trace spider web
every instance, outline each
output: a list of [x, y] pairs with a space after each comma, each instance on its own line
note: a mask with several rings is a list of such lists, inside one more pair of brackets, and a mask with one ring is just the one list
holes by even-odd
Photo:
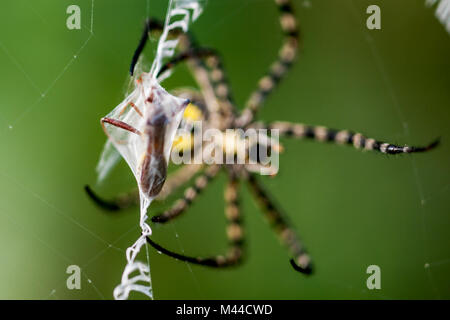
[[[195, 21], [201, 13], [202, 7], [198, 0], [170, 0], [168, 6], [164, 27], [157, 46], [155, 58], [149, 73], [141, 73], [136, 81], [135, 89], [106, 117], [119, 120], [135, 128], [140, 132], [145, 133], [148, 122], [164, 117], [169, 122], [165, 126], [165, 132], [157, 132], [164, 135], [164, 151], [165, 167], [169, 162], [170, 151], [187, 102], [183, 99], [171, 95], [158, 84], [163, 78], [156, 78], [164, 63], [173, 56], [179, 40], [178, 38], [172, 39], [168, 38], [170, 32], [178, 29], [185, 33], [187, 32], [191, 21]], [[124, 270], [120, 285], [115, 288], [114, 293], [115, 299], [127, 299], [131, 291], [137, 291], [153, 298], [148, 250], [146, 256], [147, 264], [135, 260], [146, 242], [146, 238], [151, 235], [151, 227], [146, 223], [147, 217], [147, 210], [153, 199], [143, 191], [140, 182], [142, 155], [146, 153], [148, 140], [152, 137], [138, 135], [114, 126], [110, 126], [106, 129], [110, 139], [106, 145], [105, 150], [101, 158], [98, 169], [100, 178], [104, 178], [105, 172], [110, 170], [118, 158], [111, 149], [113, 145], [128, 164], [137, 181], [140, 192], [140, 226], [143, 233], [132, 246], [127, 249], [127, 264]], [[162, 174], [156, 167], [150, 170], [149, 182], [151, 190], [153, 184], [162, 179]], [[147, 98], [151, 96], [155, 97], [151, 103], [147, 103]], [[137, 110], [143, 110], [141, 116]], [[133, 108], [127, 108], [132, 104]], [[168, 78], [168, 74], [163, 77]]]
[[[144, 97], [150, 94], [144, 90], [151, 88], [156, 89], [158, 94], [153, 105], [170, 115], [170, 124], [167, 128], [166, 141], [173, 141], [175, 131], [181, 119], [183, 108], [185, 101], [170, 95], [157, 83], [161, 80], [151, 76], [158, 73], [163, 63], [173, 55], [178, 39], [167, 40], [168, 31], [179, 28], [186, 32], [190, 21], [198, 18], [202, 8], [197, 0], [170, 0], [167, 12], [167, 17], [163, 34], [158, 45], [158, 51], [150, 74], [143, 74], [141, 84], [117, 107], [108, 115], [111, 117], [118, 116], [123, 107], [127, 102], [131, 101], [142, 107]], [[145, 223], [146, 209], [152, 200], [144, 197], [141, 203], [141, 219], [140, 224], [143, 235], [136, 243], [125, 252], [129, 263], [124, 271], [121, 285], [117, 287], [114, 294], [116, 298], [127, 298], [130, 291], [139, 291], [152, 298], [152, 293], [149, 263], [147, 251], [147, 265], [134, 260], [141, 247], [145, 242], [145, 236], [152, 234], [149, 226]], [[74, 63], [94, 35], [94, 10], [95, 0], [90, 2], [90, 26], [81, 25], [90, 32], [88, 37], [46, 89], [42, 91], [34, 80], [21, 64], [9, 51], [1, 41], [0, 47], [7, 57], [20, 71], [31, 85], [39, 94], [39, 98], [8, 124], [7, 128], [11, 130], [37, 106], [46, 98], [48, 94]], [[0, 173], [5, 179], [10, 181], [24, 192], [30, 194], [72, 224], [76, 226], [98, 241], [107, 246], [81, 266], [83, 270], [111, 248], [124, 253], [124, 250], [113, 245], [138, 227], [133, 227], [112, 243], [108, 242], [89, 228], [71, 217], [66, 211], [55, 206], [39, 194], [5, 173]], [[124, 136], [123, 132], [111, 129], [109, 133], [113, 138], [120, 139], [124, 138], [127, 142], [124, 146], [113, 139], [106, 146], [102, 159], [107, 162], [99, 164], [101, 168], [106, 166], [105, 175], [118, 160], [119, 153], [113, 151], [111, 147], [115, 145], [137, 176], [137, 159], [142, 150], [142, 144], [133, 136]], [[32, 232], [26, 232], [29, 236], [49, 249], [69, 264], [75, 264], [73, 260], [69, 258], [47, 241]], [[140, 129], [143, 127], [143, 122], [131, 112], [126, 112], [123, 119]], [[102, 300], [105, 296], [97, 288], [84, 271], [83, 276]], [[24, 229], [21, 224], [16, 222], [13, 216], [7, 214], [4, 208], [4, 214], [10, 222], [19, 228]], [[45, 18], [32, 5], [27, 3], [28, 9], [32, 10], [46, 24]], [[167, 142], [164, 152], [167, 159], [172, 144]], [[58, 298], [56, 288], [51, 290], [49, 297]], [[131, 279], [127, 278], [136, 270], [139, 274]], [[147, 1], [147, 16], [149, 16], [150, 1]], [[149, 282], [144, 286], [139, 282]], [[189, 9], [193, 12], [191, 20]], [[100, 171], [100, 179], [104, 177]], [[165, 73], [166, 78], [170, 75]]]
[[[56, 142], [30, 140], [30, 129], [43, 129], [28, 120], [36, 115], [36, 109], [50, 117], [56, 117], [48, 108], [64, 85], [71, 86], [75, 81], [69, 81], [78, 64], [95, 44], [94, 25], [94, 5], [102, 6], [93, 0], [86, 15], [92, 14], [84, 25], [86, 42], [67, 56], [67, 63], [61, 65], [60, 72], [49, 85], [43, 85], [15, 51], [13, 44], [0, 37], [0, 53], [6, 64], [16, 69], [17, 74], [23, 78], [21, 84], [30, 97], [36, 98], [36, 102], [13, 105], [19, 113], [12, 116], [0, 115], [0, 122], [4, 130], [0, 138], [8, 154], [4, 156], [0, 172], [3, 199], [20, 199], [19, 203], [3, 201], [0, 206], [2, 244], [1, 251], [4, 256], [1, 275], [2, 297], [24, 297], [61, 298], [69, 296], [65, 287], [66, 275], [58, 264], [51, 277], [38, 277], [29, 270], [30, 260], [35, 270], [47, 270], [51, 257], [62, 265], [73, 264], [80, 265], [84, 282], [92, 291], [85, 295], [101, 299], [110, 298], [112, 292], [105, 290], [104, 278], [117, 278], [117, 274], [111, 274], [109, 269], [120, 269], [119, 265], [111, 266], [109, 260], [102, 260], [108, 254], [123, 257], [127, 246], [140, 229], [135, 223], [121, 226], [115, 234], [103, 233], [104, 224], [111, 228], [123, 221], [92, 216], [99, 215], [99, 211], [89, 212], [86, 216], [78, 210], [80, 201], [85, 201], [82, 194], [73, 201], [74, 195], [81, 194], [80, 187], [87, 177], [78, 178], [61, 170], [60, 163], [50, 160], [59, 156], [57, 152], [46, 157], [39, 154], [33, 143], [47, 151], [55, 149], [57, 145], [50, 145], [52, 149], [44, 148], [44, 144]], [[423, 268], [434, 291], [433, 298], [448, 297], [448, 284], [440, 282], [440, 272], [447, 270], [450, 263], [447, 255], [438, 260], [432, 252], [434, 242], [429, 239], [433, 233], [429, 220], [435, 211], [433, 204], [446, 198], [450, 191], [448, 180], [432, 183], [423, 172], [423, 168], [412, 155], [409, 170], [417, 191], [417, 204], [422, 214], [410, 218], [422, 220], [418, 235], [428, 246], [420, 254]], [[398, 99], [395, 82], [375, 40], [365, 28], [365, 16], [355, 2], [346, 2], [356, 25], [362, 30], [362, 37], [366, 42], [381, 77], [392, 100], [392, 109], [398, 122], [403, 128], [398, 140], [409, 141], [411, 124], [406, 113], [407, 107]], [[245, 19], [244, 10], [252, 5], [273, 6], [271, 2], [250, 0], [236, 2], [233, 9], [211, 25], [211, 29], [217, 31], [226, 26], [229, 18], [241, 14], [239, 18]], [[361, 289], [340, 279], [333, 281], [317, 281], [328, 288], [336, 287], [349, 294], [359, 294]], [[33, 2], [21, 1], [25, 9], [44, 24], [48, 18], [44, 10]], [[300, 7], [303, 1], [295, 2], [299, 11], [315, 10], [315, 3], [310, 1], [308, 7]], [[42, 182], [51, 177], [55, 180], [48, 189], [42, 188]], [[184, 232], [172, 226], [181, 250], [184, 251], [178, 236]], [[203, 278], [194, 278], [199, 290], [206, 286]], [[39, 168], [54, 165], [52, 172], [42, 169], [48, 176], [39, 173]], [[30, 170], [17, 170], [13, 162], [17, 162], [23, 167], [30, 166]], [[21, 159], [29, 158], [30, 154], [34, 155], [34, 163], [30, 164]], [[92, 167], [92, 162], [83, 167], [87, 172]], [[96, 105], [103, 104], [104, 94], [102, 99], [94, 101]], [[55, 125], [54, 132], [61, 132], [62, 127]], [[73, 246], [75, 241], [80, 242], [80, 250]], [[94, 158], [98, 146], [90, 150]], [[76, 134], [73, 138], [68, 140], [72, 143], [77, 143]], [[205, 38], [213, 36], [215, 32], [205, 33]], [[54, 197], [59, 188], [66, 190]], [[29, 179], [34, 174], [40, 182]], [[98, 269], [90, 269], [96, 263], [100, 265]], [[92, 135], [101, 135], [100, 131], [93, 131]], [[48, 227], [37, 223], [44, 220]], [[87, 109], [92, 107], [84, 105], [79, 109]], [[25, 289], [19, 293], [20, 283]], [[432, 16], [432, 10], [424, 8]], [[58, 175], [64, 177], [64, 181], [58, 179]], [[444, 139], [442, 148], [446, 148]], [[252, 259], [258, 258], [253, 254]], [[191, 268], [190, 273], [195, 277]]]

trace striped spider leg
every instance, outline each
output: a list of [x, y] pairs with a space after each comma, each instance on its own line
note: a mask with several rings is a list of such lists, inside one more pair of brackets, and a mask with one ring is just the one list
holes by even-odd
[[429, 144], [421, 147], [405, 145], [401, 146], [377, 140], [372, 138], [368, 138], [360, 133], [356, 133], [348, 130], [340, 130], [328, 128], [321, 126], [316, 126], [299, 123], [294, 123], [282, 121], [277, 121], [267, 124], [260, 122], [255, 122], [251, 124], [251, 127], [256, 128], [264, 128], [270, 130], [278, 130], [281, 136], [283, 136], [298, 139], [312, 139], [319, 142], [329, 142], [341, 145], [350, 145], [357, 149], [368, 151], [374, 151], [386, 154], [413, 153], [428, 151], [436, 147], [439, 143], [440, 139], [436, 139]]
[[286, 246], [293, 256], [290, 260], [291, 265], [295, 270], [308, 275], [312, 273], [312, 267], [311, 260], [299, 238], [297, 236], [294, 229], [269, 197], [269, 196], [258, 181], [255, 174], [249, 172], [243, 167], [232, 165], [227, 168], [229, 180], [224, 193], [225, 199], [225, 213], [227, 220], [227, 226], [226, 231], [228, 242], [230, 247], [226, 255], [219, 255], [212, 257], [194, 257], [176, 253], [163, 247], [156, 243], [147, 236], [147, 242], [157, 250], [173, 258], [190, 263], [212, 267], [230, 267], [238, 265], [243, 261], [244, 255], [244, 229], [242, 223], [242, 218], [239, 206], [238, 189], [237, 187], [240, 179], [247, 181], [266, 218], [279, 238], [281, 243]]
[[212, 166], [208, 166], [195, 180], [194, 184], [186, 189], [182, 198], [176, 201], [171, 208], [167, 210], [160, 214], [156, 215], [151, 218], [152, 222], [159, 223], [164, 223], [169, 221], [173, 219], [181, 214], [186, 211], [200, 193], [208, 186], [209, 182], [215, 178], [220, 168], [217, 164]]
[[258, 86], [250, 95], [240, 115], [235, 122], [237, 127], [244, 127], [251, 123], [256, 114], [263, 105], [269, 95], [276, 87], [292, 66], [297, 55], [300, 39], [300, 32], [298, 27], [296, 18], [293, 11], [291, 0], [275, 0], [280, 13], [280, 24], [284, 37], [283, 43], [280, 48], [278, 57], [271, 65], [269, 70], [258, 82]]
[[[235, 168], [231, 167], [227, 169], [228, 177], [228, 181], [224, 192], [225, 204], [225, 215], [227, 219], [227, 223], [226, 232], [228, 240], [229, 248], [225, 255], [219, 255], [211, 257], [192, 257], [171, 251], [163, 247], [156, 243], [148, 237], [146, 241], [158, 251], [178, 260], [200, 265], [212, 267], [226, 267], [235, 266], [242, 262], [244, 246], [244, 231], [240, 212], [238, 192], [239, 182], [238, 176]], [[211, 166], [214, 170], [219, 170], [217, 165]], [[196, 190], [198, 187], [198, 183], [196, 183]], [[195, 189], [190, 189], [194, 191]]]
[[[180, 63], [186, 61], [200, 88], [200, 92], [179, 91], [194, 102], [185, 109], [184, 121], [200, 119], [206, 128], [214, 128], [223, 132], [227, 129], [244, 129], [254, 128], [276, 130], [283, 136], [297, 138], [308, 138], [318, 141], [352, 145], [357, 149], [378, 151], [387, 154], [422, 152], [430, 150], [438, 144], [438, 140], [424, 147], [399, 146], [367, 138], [361, 134], [345, 130], [328, 129], [324, 127], [284, 122], [258, 122], [254, 120], [256, 114], [293, 64], [297, 54], [300, 34], [290, 0], [274, 0], [280, 12], [280, 24], [285, 38], [277, 58], [268, 71], [258, 82], [258, 86], [251, 94], [242, 111], [238, 112], [233, 101], [230, 88], [219, 55], [213, 49], [198, 47], [190, 35], [182, 35], [180, 43], [180, 52], [161, 68], [161, 74], [169, 71]], [[262, 168], [261, 163], [251, 166], [246, 164], [208, 165], [185, 165], [168, 178], [157, 199], [165, 198], [197, 175], [192, 186], [186, 189], [181, 199], [177, 200], [171, 208], [153, 217], [152, 223], [166, 223], [178, 217], [187, 210], [200, 193], [207, 187], [209, 182], [222, 170], [226, 171], [228, 179], [225, 195], [225, 212], [227, 219], [227, 236], [231, 247], [226, 255], [205, 258], [188, 256], [168, 250], [147, 237], [147, 242], [160, 252], [182, 261], [213, 267], [227, 267], [236, 265], [242, 261], [244, 237], [241, 214], [239, 208], [237, 187], [240, 181], [247, 182], [262, 211], [283, 245], [288, 249], [292, 257], [290, 263], [295, 270], [307, 274], [312, 274], [311, 260], [304, 246], [286, 217], [276, 205], [262, 185], [254, 172]], [[123, 195], [111, 201], [105, 201], [87, 189], [88, 193], [95, 202], [106, 209], [121, 209], [137, 203], [138, 192]], [[131, 73], [145, 45], [149, 31], [162, 28], [162, 24], [149, 19], [132, 61]], [[192, 152], [192, 136], [180, 137], [181, 141], [173, 146], [177, 149], [181, 152]], [[282, 149], [267, 136], [266, 148], [278, 152]], [[198, 115], [190, 118], [189, 113]]]
[[287, 247], [293, 257], [290, 262], [294, 269], [305, 274], [311, 274], [313, 269], [312, 268], [311, 260], [298, 236], [297, 236], [295, 231], [288, 221], [288, 220], [277, 207], [273, 201], [257, 179], [256, 175], [252, 173], [248, 175], [248, 183], [264, 214], [266, 219], [269, 223], [279, 238], [280, 242]]

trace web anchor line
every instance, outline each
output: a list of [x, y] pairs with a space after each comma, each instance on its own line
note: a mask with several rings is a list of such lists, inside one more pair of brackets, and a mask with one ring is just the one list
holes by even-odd
[[[114, 299], [127, 299], [132, 291], [140, 292], [153, 300], [153, 294], [148, 250], [146, 256], [146, 263], [139, 261], [137, 257], [143, 246], [148, 244], [146, 240], [152, 233], [151, 229], [147, 223], [147, 209], [155, 196], [152, 190], [158, 191], [159, 182], [167, 167], [171, 147], [184, 110], [187, 105], [186, 99], [177, 98], [167, 93], [158, 83], [170, 76], [170, 71], [158, 75], [165, 61], [173, 56], [179, 41], [179, 36], [169, 38], [169, 33], [180, 30], [182, 34], [188, 32], [189, 24], [197, 19], [202, 12], [202, 7], [198, 0], [170, 0], [163, 29], [157, 45], [156, 56], [149, 73], [144, 72], [136, 76], [134, 89], [130, 95], [109, 114], [104, 119], [108, 119], [107, 123], [114, 124], [104, 128], [109, 138], [99, 164], [99, 176], [104, 176], [104, 172], [117, 162], [110, 150], [112, 144], [128, 164], [136, 178], [140, 192], [140, 225], [142, 233], [133, 245], [126, 250], [127, 263], [122, 275], [121, 282], [114, 290]], [[147, 140], [141, 138], [142, 131], [152, 139], [157, 139], [156, 135], [161, 135], [169, 138], [163, 142], [165, 148], [161, 151], [165, 161], [164, 166], [148, 172], [142, 169], [140, 160], [145, 152], [145, 144]], [[130, 72], [133, 76], [135, 72], [135, 67], [147, 41], [149, 24], [147, 25], [143, 36], [133, 57]], [[162, 114], [167, 121], [162, 131], [155, 134], [146, 132], [146, 124], [160, 118]], [[136, 127], [132, 134], [123, 133], [124, 129], [129, 130]], [[130, 105], [134, 106], [126, 114], [124, 110]], [[145, 185], [141, 176], [145, 173]]]

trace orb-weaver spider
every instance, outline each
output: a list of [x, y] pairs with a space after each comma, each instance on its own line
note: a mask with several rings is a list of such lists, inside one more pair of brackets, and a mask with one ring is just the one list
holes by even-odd
[[[161, 70], [162, 73], [182, 62], [187, 62], [200, 88], [200, 93], [185, 89], [179, 90], [177, 95], [188, 99], [192, 102], [187, 108], [184, 114], [184, 121], [202, 120], [208, 126], [224, 131], [229, 128], [255, 128], [278, 129], [281, 135], [288, 137], [313, 139], [317, 141], [352, 145], [357, 149], [374, 151], [386, 154], [408, 153], [428, 151], [438, 145], [438, 140], [425, 147], [400, 146], [378, 141], [350, 131], [329, 129], [321, 126], [313, 126], [284, 122], [263, 123], [254, 121], [254, 116], [291, 66], [295, 59], [299, 43], [299, 31], [290, 0], [274, 0], [280, 12], [280, 23], [285, 39], [280, 49], [279, 56], [271, 66], [267, 74], [260, 79], [257, 89], [252, 93], [243, 110], [239, 112], [235, 107], [219, 55], [214, 50], [197, 46], [189, 35], [181, 35], [180, 53], [169, 61]], [[183, 167], [168, 177], [157, 199], [164, 199], [176, 189], [185, 184], [198, 173], [202, 173], [195, 179], [194, 185], [186, 189], [184, 195], [168, 210], [151, 218], [153, 223], [166, 223], [179, 216], [186, 211], [198, 195], [202, 192], [221, 169], [226, 171], [229, 179], [225, 192], [225, 213], [228, 222], [227, 231], [230, 247], [228, 254], [211, 257], [191, 257], [173, 252], [162, 247], [147, 237], [147, 242], [159, 251], [174, 258], [196, 264], [214, 267], [224, 267], [236, 265], [242, 261], [243, 253], [244, 236], [238, 198], [238, 187], [241, 180], [248, 182], [264, 213], [282, 242], [292, 254], [291, 263], [295, 270], [308, 274], [312, 272], [311, 261], [302, 243], [289, 223], [264, 190], [252, 168], [243, 164], [223, 165], [190, 164]], [[135, 191], [118, 197], [110, 201], [106, 201], [94, 194], [90, 188], [86, 186], [86, 191], [93, 200], [103, 208], [111, 210], [119, 210], [138, 203], [139, 192]], [[148, 20], [142, 38], [132, 60], [131, 74], [147, 40], [149, 31], [162, 30], [162, 25], [154, 20]], [[183, 152], [191, 151], [191, 137], [179, 137], [179, 142], [174, 144], [174, 149]]]

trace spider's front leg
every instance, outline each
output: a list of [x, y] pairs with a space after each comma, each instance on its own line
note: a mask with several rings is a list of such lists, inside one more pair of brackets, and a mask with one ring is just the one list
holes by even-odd
[[[232, 117], [238, 112], [235, 108], [231, 92], [231, 88], [229, 83], [223, 66], [221, 57], [216, 50], [210, 48], [193, 46], [191, 37], [186, 36], [187, 48], [174, 57], [163, 66], [158, 76], [177, 66], [180, 62], [191, 62], [191, 69], [197, 82], [200, 87], [210, 114], [213, 117], [218, 113]], [[223, 119], [215, 120], [210, 119], [210, 122], [224, 121]], [[217, 98], [219, 105], [218, 107], [215, 102]]]
[[144, 49], [149, 37], [149, 33], [154, 30], [158, 31], [162, 31], [164, 26], [161, 22], [155, 19], [151, 18], [150, 18], [146, 20], [145, 24], [138, 46], [133, 55], [132, 60], [130, 67], [130, 74], [133, 75], [134, 71], [134, 69], [138, 61], [140, 55]]
[[295, 16], [291, 0], [274, 0], [277, 6], [280, 14], [280, 23], [281, 29], [284, 35], [284, 41], [280, 48], [278, 58], [274, 61], [269, 70], [258, 82], [258, 86], [251, 94], [245, 105], [245, 107], [237, 120], [236, 118], [236, 124], [239, 128], [245, 126], [252, 122], [256, 114], [263, 105], [267, 98], [277, 86], [279, 82], [283, 79], [292, 66], [297, 55], [300, 39], [300, 33], [296, 17]]
[[257, 124], [258, 127], [264, 127], [268, 129], [278, 129], [281, 136], [291, 137], [300, 139], [305, 138], [311, 139], [322, 142], [330, 142], [338, 144], [342, 144], [353, 145], [356, 149], [365, 150], [371, 150], [387, 154], [412, 153], [428, 151], [436, 147], [439, 143], [439, 139], [434, 140], [433, 142], [425, 146], [420, 147], [412, 146], [400, 146], [365, 137], [364, 135], [346, 130], [337, 130], [319, 126], [312, 126], [281, 121], [279, 122], [274, 122], [267, 125], [261, 124]]
[[236, 175], [230, 172], [230, 178], [225, 191], [225, 213], [227, 220], [227, 239], [228, 237], [230, 247], [226, 255], [220, 255], [212, 257], [193, 257], [179, 254], [164, 248], [147, 237], [147, 242], [158, 251], [178, 260], [195, 264], [212, 267], [228, 267], [237, 265], [242, 262], [243, 255], [244, 233], [242, 225], [242, 220], [239, 208], [238, 189], [239, 182]]

